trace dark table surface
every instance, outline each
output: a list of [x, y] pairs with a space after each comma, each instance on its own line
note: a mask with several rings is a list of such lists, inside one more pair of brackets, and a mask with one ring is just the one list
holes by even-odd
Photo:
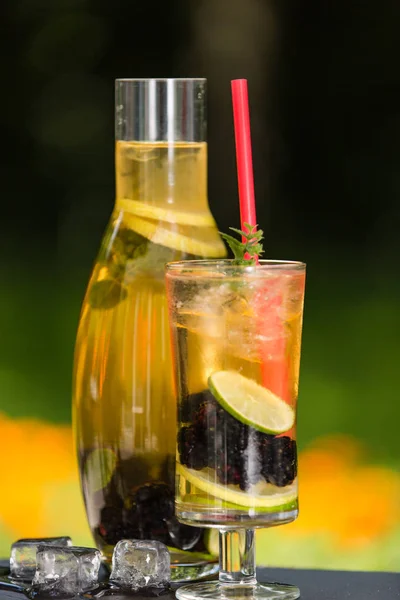
[[[277, 569], [258, 568], [257, 574], [259, 581], [278, 581], [282, 583], [291, 583], [296, 585], [301, 589], [301, 600], [389, 600], [400, 599], [400, 573], [366, 572], [311, 570]], [[23, 600], [26, 596], [0, 588], [0, 600]], [[162, 600], [174, 600], [173, 593], [162, 596]], [[141, 600], [140, 596], [134, 596], [135, 600]], [[132, 596], [126, 596], [127, 600], [132, 600]], [[118, 599], [123, 599], [121, 594]]]

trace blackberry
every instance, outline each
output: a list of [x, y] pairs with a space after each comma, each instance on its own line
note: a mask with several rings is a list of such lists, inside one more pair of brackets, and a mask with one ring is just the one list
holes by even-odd
[[180, 462], [187, 467], [200, 470], [207, 466], [207, 454], [205, 445], [203, 432], [199, 431], [195, 426], [191, 426], [187, 427], [182, 427], [178, 433], [178, 450], [180, 457]]
[[197, 412], [202, 404], [210, 401], [215, 403], [214, 397], [209, 390], [205, 390], [198, 393], [188, 395], [182, 398], [180, 402], [178, 407], [179, 417], [180, 422], [187, 423], [193, 423], [195, 420]]
[[218, 412], [219, 414], [218, 406], [215, 400], [211, 399], [204, 402], [199, 406], [194, 416], [194, 420], [193, 421], [194, 425], [197, 429], [206, 432], [208, 436], [216, 429], [218, 422]]
[[296, 442], [286, 435], [281, 437], [275, 437], [273, 440], [265, 441], [262, 446], [263, 459], [262, 466], [262, 474], [267, 481], [279, 487], [283, 487], [292, 483], [297, 475], [297, 447]]
[[271, 447], [275, 436], [267, 434], [261, 432], [257, 432], [257, 438], [260, 456], [263, 464], [266, 464], [270, 457]]
[[238, 485], [241, 489], [247, 489], [249, 478], [246, 472], [247, 461], [245, 455], [249, 442], [250, 428], [236, 419], [220, 406], [212, 395], [204, 392], [200, 395], [204, 400], [197, 408], [192, 416], [192, 425], [188, 427], [183, 427], [178, 436], [178, 447], [183, 463], [194, 468], [200, 469], [207, 466], [216, 470], [219, 483]]
[[[250, 428], [236, 419], [220, 406], [214, 405], [216, 408], [209, 404], [202, 409], [207, 411], [208, 424], [207, 427], [207, 436], [209, 445], [214, 445], [216, 451], [227, 448], [234, 448], [243, 452], [247, 447]], [[214, 409], [215, 414], [212, 413]]]
[[240, 451], [243, 452], [248, 448], [249, 443], [249, 439], [251, 435], [252, 431], [248, 426], [241, 424], [240, 423], [241, 427], [236, 431], [237, 435], [237, 446]]
[[249, 426], [242, 423], [220, 406], [211, 393], [206, 391], [188, 397], [187, 402], [191, 401], [190, 410], [184, 417], [190, 421], [190, 425], [182, 427], [178, 434], [178, 451], [183, 465], [199, 470], [208, 467], [215, 469], [218, 481], [227, 485], [237, 485], [244, 491], [251, 485], [258, 483], [262, 478], [283, 487], [295, 478], [295, 448], [291, 442], [274, 440], [286, 440], [262, 433]]
[[[225, 455], [221, 453], [217, 467], [217, 475], [221, 483], [231, 483], [238, 486], [245, 492], [250, 486], [258, 483], [262, 478], [262, 464], [258, 436], [258, 432], [252, 428], [241, 424], [241, 427], [235, 430], [236, 437], [226, 440], [226, 444], [228, 451]], [[225, 462], [222, 462], [222, 456], [225, 456]], [[228, 434], [230, 438], [232, 434]]]
[[215, 454], [213, 443], [218, 427], [218, 406], [213, 398], [203, 401], [208, 397], [206, 393], [193, 395], [203, 400], [197, 407], [192, 416], [192, 424], [189, 426], [183, 426], [178, 433], [178, 449], [181, 463], [186, 466], [193, 469], [200, 470], [209, 465], [209, 456]]
[[237, 485], [243, 490], [247, 489], [249, 482], [246, 466], [247, 465], [246, 452], [249, 442], [250, 427], [238, 421], [226, 411], [220, 407], [218, 411], [216, 431], [212, 439], [209, 438], [209, 443], [213, 444], [214, 453], [211, 460], [215, 465], [218, 479], [220, 483]]
[[216, 469], [217, 475], [219, 482], [226, 485], [227, 484], [238, 485], [241, 489], [245, 490], [247, 486], [247, 480], [246, 475], [240, 460], [239, 461], [233, 460], [233, 461], [228, 458], [226, 463], [218, 463]]
[[149, 483], [139, 488], [126, 499], [124, 513], [124, 524], [126, 535], [124, 537], [140, 539], [153, 539], [168, 544], [169, 542], [169, 536], [167, 522], [174, 514], [174, 497], [172, 492], [167, 484], [161, 483]]
[[149, 483], [141, 487], [136, 491], [135, 498], [135, 503], [138, 510], [145, 515], [150, 514], [154, 511], [156, 515], [160, 515], [163, 519], [167, 519], [174, 514], [174, 497], [168, 485], [161, 483]]
[[100, 523], [95, 531], [96, 536], [98, 536], [108, 544], [112, 545], [117, 543], [121, 539], [125, 538], [125, 531], [123, 523], [123, 513], [122, 509], [111, 506], [105, 506], [100, 512]]

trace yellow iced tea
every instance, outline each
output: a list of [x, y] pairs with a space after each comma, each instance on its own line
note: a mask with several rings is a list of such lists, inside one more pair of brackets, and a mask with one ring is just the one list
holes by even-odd
[[[203, 541], [203, 530], [179, 524], [174, 514], [173, 501], [176, 431], [176, 402], [173, 386], [164, 274], [164, 263], [175, 260], [198, 257], [221, 257], [226, 253], [208, 206], [206, 188], [207, 147], [205, 143], [138, 143], [118, 141], [116, 148], [116, 179], [117, 199], [84, 299], [76, 342], [73, 389], [74, 403], [74, 423], [82, 486], [89, 522], [97, 545], [109, 559], [116, 542], [123, 538], [158, 539], [174, 549], [173, 563], [178, 565], [183, 561], [179, 551], [193, 551], [194, 561], [206, 550]], [[184, 556], [185, 564], [191, 560]]]
[[172, 335], [174, 342], [174, 358], [179, 401], [178, 410], [176, 507], [178, 515], [186, 524], [227, 527], [263, 527], [292, 521], [297, 515], [297, 454], [295, 422], [298, 385], [305, 275], [302, 263], [284, 263], [265, 261], [254, 267], [237, 267], [230, 261], [195, 261], [190, 263], [177, 263], [168, 267], [167, 280]]

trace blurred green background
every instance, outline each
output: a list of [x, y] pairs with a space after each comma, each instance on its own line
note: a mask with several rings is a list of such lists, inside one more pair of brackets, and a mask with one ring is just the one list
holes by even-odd
[[400, 316], [399, 246], [400, 74], [398, 67], [400, 4], [394, 0], [349, 2], [249, 0], [173, 0], [158, 4], [120, 0], [12, 0], [3, 3], [1, 112], [3, 158], [0, 165], [2, 198], [1, 243], [0, 447], [2, 451], [4, 497], [0, 502], [0, 552], [6, 556], [12, 538], [70, 532], [78, 543], [91, 544], [80, 498], [70, 432], [71, 361], [80, 308], [87, 281], [114, 199], [114, 79], [118, 77], [208, 77], [209, 96], [209, 199], [220, 230], [239, 223], [230, 92], [230, 79], [244, 76], [249, 82], [258, 219], [265, 232], [268, 257], [306, 260], [308, 269], [299, 412], [299, 444], [307, 474], [303, 486], [304, 515], [295, 525], [260, 534], [259, 562], [282, 565], [398, 570], [400, 518], [398, 419], [400, 415], [398, 387]]

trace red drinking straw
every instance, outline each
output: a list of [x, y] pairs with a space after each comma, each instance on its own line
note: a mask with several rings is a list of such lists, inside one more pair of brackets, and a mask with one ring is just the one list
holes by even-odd
[[251, 138], [247, 80], [245, 79], [238, 79], [231, 82], [235, 136], [238, 186], [240, 209], [241, 228], [246, 231], [244, 224], [245, 222], [253, 226], [257, 225], [255, 202], [253, 172]]
[[[240, 214], [242, 230], [246, 230], [244, 222], [252, 226], [257, 226], [255, 202], [252, 155], [247, 79], [238, 79], [231, 82], [235, 138]], [[279, 359], [275, 361], [268, 359], [269, 351], [268, 342], [261, 349], [261, 374], [263, 385], [280, 396], [286, 401], [290, 401], [290, 393], [288, 385], [289, 377], [289, 371], [287, 359], [284, 354], [285, 344], [283, 336], [279, 336], [279, 330], [282, 326], [279, 319], [275, 325], [276, 329], [275, 333], [278, 339], [275, 350]], [[275, 313], [277, 309], [276, 300], [267, 301], [263, 307], [265, 312]], [[260, 314], [259, 321], [259, 329], [262, 333], [266, 325]], [[271, 331], [265, 331], [266, 338], [270, 337]]]

